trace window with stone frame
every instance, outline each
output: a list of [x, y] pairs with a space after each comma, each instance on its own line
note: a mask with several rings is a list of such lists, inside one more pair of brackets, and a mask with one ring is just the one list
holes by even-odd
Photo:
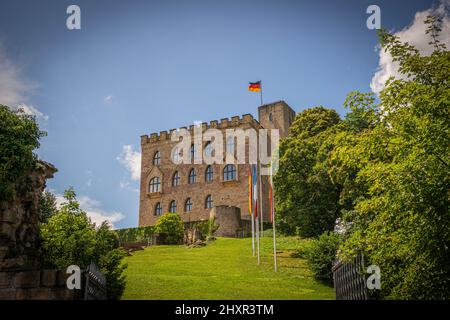
[[180, 185], [181, 179], [180, 175], [178, 171], [176, 171], [173, 176], [172, 179], [172, 186], [176, 186]]
[[210, 182], [213, 181], [213, 167], [210, 165], [208, 165], [205, 171], [205, 180], [206, 182]]
[[213, 199], [212, 195], [208, 195], [205, 200], [205, 208], [209, 209], [213, 208]]
[[161, 160], [161, 156], [159, 151], [156, 151], [153, 157], [153, 165], [157, 166], [160, 165]]
[[188, 182], [189, 184], [193, 184], [196, 183], [196, 178], [197, 176], [195, 168], [192, 168], [189, 172], [188, 178]]
[[189, 212], [192, 211], [193, 203], [192, 204], [192, 199], [190, 198], [188, 198], [185, 203], [185, 212]]
[[223, 180], [225, 181], [229, 181], [236, 180], [236, 166], [231, 164], [229, 164], [225, 166], [223, 172]]
[[150, 180], [149, 185], [149, 192], [151, 193], [160, 192], [161, 190], [161, 182], [159, 177], [154, 177]]
[[170, 203], [169, 208], [169, 212], [171, 213], [175, 213], [177, 210], [177, 205], [175, 200], [172, 200]]
[[162, 206], [160, 202], [158, 202], [155, 206], [154, 215], [156, 216], [160, 216], [162, 213]]

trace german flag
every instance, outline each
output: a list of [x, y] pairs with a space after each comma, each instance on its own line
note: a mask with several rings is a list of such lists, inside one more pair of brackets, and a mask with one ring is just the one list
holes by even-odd
[[249, 82], [248, 90], [254, 92], [260, 92], [261, 90], [261, 81], [256, 81], [258, 82]]

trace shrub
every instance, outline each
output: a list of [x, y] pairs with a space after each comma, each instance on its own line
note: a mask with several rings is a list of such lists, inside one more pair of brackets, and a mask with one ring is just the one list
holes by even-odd
[[179, 244], [183, 236], [184, 230], [184, 226], [183, 222], [180, 217], [177, 213], [167, 213], [159, 218], [155, 226], [155, 232], [161, 235], [165, 244]]
[[42, 257], [45, 267], [52, 268], [64, 269], [71, 265], [78, 265], [81, 269], [85, 269], [93, 261], [105, 276], [107, 281], [106, 287], [108, 299], [119, 299], [125, 287], [125, 277], [122, 273], [127, 266], [121, 262], [126, 253], [122, 248], [118, 248], [119, 243], [117, 234], [110, 229], [109, 225], [105, 222], [98, 226], [91, 222], [84, 211], [80, 208], [75, 196], [73, 189], [66, 190], [64, 197], [67, 202], [63, 203], [57, 213], [51, 216], [46, 223], [40, 224], [40, 233], [42, 240]]
[[127, 228], [115, 230], [119, 238], [120, 245], [122, 245], [126, 243], [143, 242], [148, 242], [155, 232], [154, 230], [155, 230], [154, 226], [145, 226], [147, 227]]
[[335, 259], [337, 250], [339, 243], [339, 235], [335, 233], [331, 232], [325, 232], [316, 239], [312, 240], [310, 244], [306, 249], [306, 257], [310, 268], [314, 274], [315, 278], [326, 283], [331, 284], [333, 279], [331, 270], [333, 262]]

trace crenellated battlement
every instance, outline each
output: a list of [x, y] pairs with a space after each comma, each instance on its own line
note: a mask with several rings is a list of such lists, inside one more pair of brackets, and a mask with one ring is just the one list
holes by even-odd
[[[221, 129], [232, 128], [237, 127], [243, 124], [252, 124], [255, 126], [260, 126], [258, 121], [250, 114], [245, 114], [241, 116], [234, 116], [230, 118], [223, 118], [219, 120], [213, 120], [209, 122], [204, 122], [200, 124], [203, 131], [210, 129]], [[182, 129], [189, 130], [192, 135], [194, 133], [195, 125], [191, 125], [188, 127], [181, 127], [178, 129], [170, 129], [170, 130], [152, 133], [149, 135], [141, 135], [141, 144], [152, 142], [162, 141], [171, 139], [172, 132]]]

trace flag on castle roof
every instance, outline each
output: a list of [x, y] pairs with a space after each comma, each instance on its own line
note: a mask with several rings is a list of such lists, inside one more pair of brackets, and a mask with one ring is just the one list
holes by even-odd
[[249, 82], [248, 90], [254, 92], [260, 92], [261, 90], [261, 81], [256, 81], [258, 82]]

